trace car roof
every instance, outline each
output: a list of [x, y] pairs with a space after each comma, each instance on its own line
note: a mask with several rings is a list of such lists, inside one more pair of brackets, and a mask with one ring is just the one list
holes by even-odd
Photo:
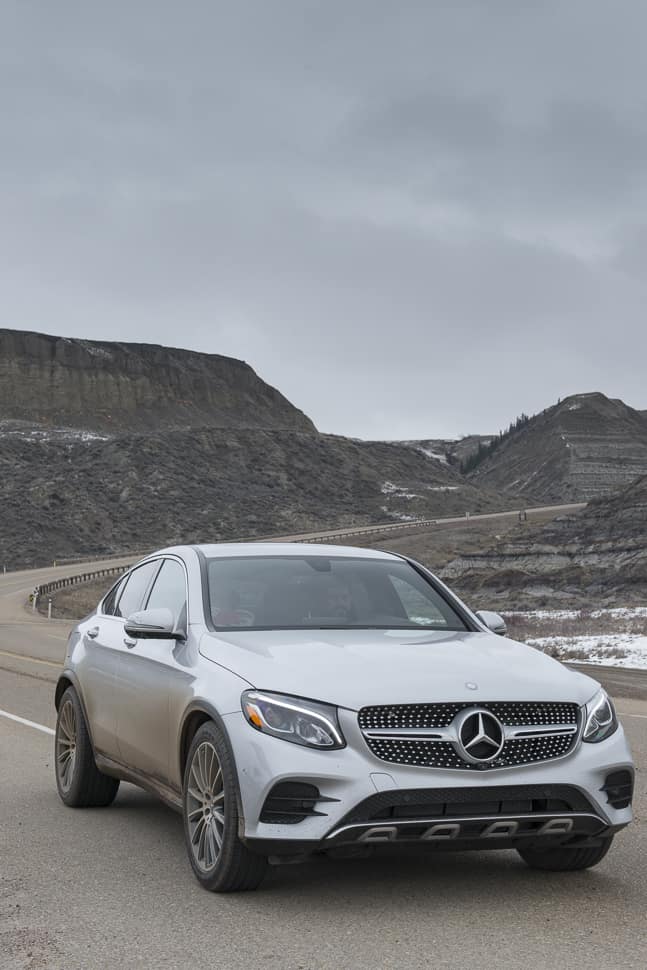
[[394, 554], [378, 550], [347, 546], [304, 543], [274, 542], [238, 542], [188, 545], [171, 547], [158, 551], [155, 555], [172, 553], [185, 554], [190, 549], [198, 551], [208, 558], [251, 557], [297, 557], [301, 556], [314, 557], [318, 556], [396, 560], [401, 558]]

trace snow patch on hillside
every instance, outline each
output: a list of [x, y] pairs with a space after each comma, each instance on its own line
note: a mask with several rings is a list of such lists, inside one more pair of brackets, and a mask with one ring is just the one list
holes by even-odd
[[526, 640], [529, 645], [545, 652], [549, 648], [559, 651], [559, 659], [566, 662], [593, 664], [608, 666], [647, 669], [647, 636], [624, 633], [618, 634], [591, 635], [576, 637], [551, 636]]
[[32, 429], [20, 430], [16, 429], [4, 430], [0, 427], [0, 437], [12, 437], [31, 442], [37, 442], [86, 443], [96, 441], [108, 441], [110, 436], [97, 434], [86, 430], [58, 428], [50, 429]]
[[391, 482], [387, 481], [381, 487], [381, 493], [397, 498], [411, 499], [418, 498], [421, 497], [415, 493], [408, 492], [406, 489]]
[[443, 464], [448, 465], [449, 463], [447, 455], [443, 453], [437, 453], [430, 449], [419, 446], [415, 449], [427, 457], [437, 460]]
[[647, 669], [647, 606], [641, 607], [622, 607], [589, 611], [567, 610], [506, 611], [510, 627], [510, 635], [562, 661], [641, 669]]

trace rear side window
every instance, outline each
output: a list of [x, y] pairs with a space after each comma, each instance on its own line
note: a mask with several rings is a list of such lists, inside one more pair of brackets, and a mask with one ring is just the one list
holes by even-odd
[[144, 597], [152, 578], [159, 567], [159, 559], [145, 564], [134, 569], [127, 577], [118, 600], [114, 615], [126, 618], [135, 612], [143, 608]]
[[176, 626], [184, 622], [186, 607], [186, 588], [185, 571], [181, 564], [175, 560], [165, 559], [156, 578], [147, 602], [147, 609], [160, 608], [169, 608], [173, 614]]
[[104, 615], [114, 615], [117, 601], [120, 593], [124, 586], [126, 577], [122, 577], [114, 586], [104, 600], [102, 611]]

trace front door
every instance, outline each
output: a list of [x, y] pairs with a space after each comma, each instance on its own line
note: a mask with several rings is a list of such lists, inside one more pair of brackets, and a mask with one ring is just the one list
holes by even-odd
[[[169, 639], [130, 638], [125, 635], [116, 673], [116, 694], [118, 698], [117, 731], [120, 762], [168, 785], [171, 742], [169, 726], [169, 697], [175, 681], [179, 678], [186, 678], [186, 665], [178, 662], [184, 652], [184, 643]], [[177, 627], [186, 628], [186, 580], [184, 566], [176, 559], [165, 559], [144, 604], [145, 609], [165, 607], [171, 610]]]

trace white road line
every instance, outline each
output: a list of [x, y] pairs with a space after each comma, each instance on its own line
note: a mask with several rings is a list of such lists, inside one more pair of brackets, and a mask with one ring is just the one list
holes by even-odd
[[16, 722], [40, 731], [49, 735], [53, 735], [55, 734], [54, 730], [48, 727], [2, 710], [0, 710], [0, 715]]
[[0, 656], [7, 657], [13, 660], [24, 661], [26, 662], [39, 664], [53, 667], [59, 670], [62, 668], [62, 662], [54, 662], [39, 658], [37, 658], [8, 651], [0, 650]]
[[647, 719], [647, 715], [623, 712], [618, 712], [621, 718], [622, 717], [630, 717], [643, 719]]

